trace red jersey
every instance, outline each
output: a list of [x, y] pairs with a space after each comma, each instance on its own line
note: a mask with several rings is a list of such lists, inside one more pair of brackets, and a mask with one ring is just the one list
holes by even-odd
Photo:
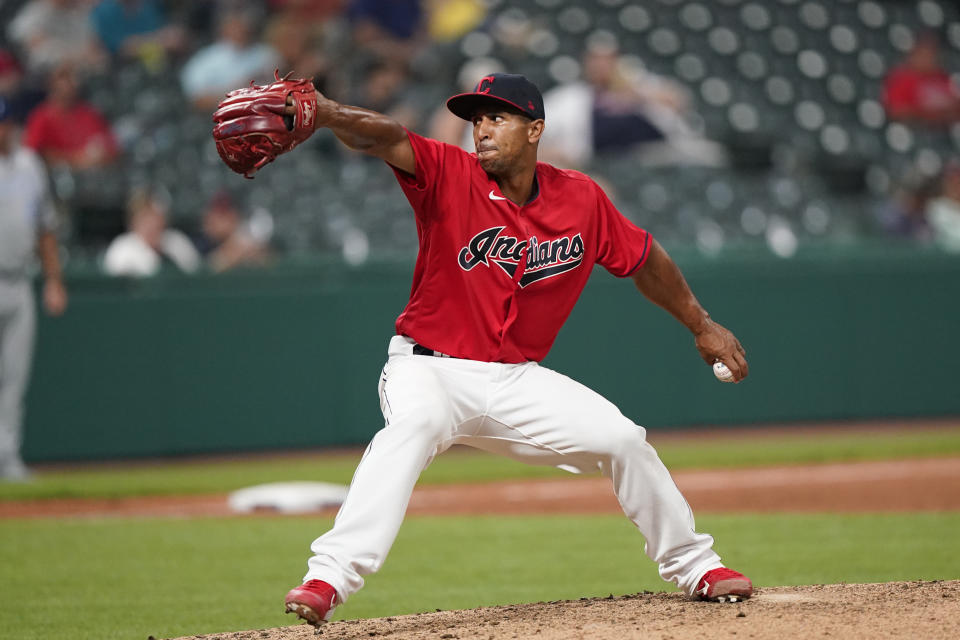
[[922, 73], [903, 66], [893, 69], [885, 81], [884, 94], [884, 101], [887, 109], [893, 113], [906, 108], [932, 110], [948, 108], [960, 98], [954, 90], [950, 77], [945, 71], [936, 71]]
[[600, 264], [617, 277], [627, 277], [643, 265], [649, 253], [651, 237], [620, 214], [597, 184], [583, 173], [558, 169], [546, 163], [536, 163], [537, 194], [522, 207], [503, 197], [495, 180], [482, 169], [475, 154], [409, 132], [416, 159], [415, 177], [394, 168], [398, 181], [414, 211], [420, 239], [409, 303], [396, 321], [396, 331], [426, 347], [455, 357], [492, 362], [514, 363], [543, 360], [590, 277], [594, 264]]
[[107, 121], [89, 104], [78, 103], [66, 111], [47, 103], [41, 103], [28, 116], [24, 133], [24, 144], [38, 152], [53, 151], [64, 153], [81, 151], [91, 143], [100, 144], [112, 154], [117, 151], [117, 143]]

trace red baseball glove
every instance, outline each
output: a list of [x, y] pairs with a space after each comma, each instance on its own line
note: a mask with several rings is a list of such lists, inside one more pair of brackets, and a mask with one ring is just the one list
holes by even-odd
[[[282, 78], [276, 70], [276, 82], [262, 86], [253, 85], [229, 92], [213, 114], [213, 135], [219, 155], [232, 170], [250, 179], [257, 171], [280, 155], [289, 151], [308, 138], [314, 132], [317, 104], [315, 89], [310, 80]], [[284, 115], [288, 96], [292, 97], [295, 116]]]

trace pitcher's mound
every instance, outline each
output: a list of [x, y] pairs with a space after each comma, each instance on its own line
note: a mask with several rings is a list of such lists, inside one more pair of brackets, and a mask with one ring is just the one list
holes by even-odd
[[188, 640], [271, 640], [290, 639], [355, 640], [383, 637], [392, 640], [584, 639], [601, 640], [645, 639], [700, 640], [707, 638], [819, 638], [876, 640], [889, 638], [946, 640], [960, 638], [960, 580], [947, 581], [852, 584], [760, 588], [752, 599], [741, 603], [723, 604], [693, 601], [678, 593], [645, 593], [625, 596], [492, 607], [329, 623], [319, 636], [314, 636], [313, 627], [300, 626], [195, 636]]

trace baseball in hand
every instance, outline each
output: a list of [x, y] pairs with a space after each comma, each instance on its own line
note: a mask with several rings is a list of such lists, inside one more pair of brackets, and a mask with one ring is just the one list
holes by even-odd
[[734, 382], [734, 378], [732, 373], [726, 365], [722, 361], [718, 361], [713, 364], [713, 370], [717, 379], [723, 382]]

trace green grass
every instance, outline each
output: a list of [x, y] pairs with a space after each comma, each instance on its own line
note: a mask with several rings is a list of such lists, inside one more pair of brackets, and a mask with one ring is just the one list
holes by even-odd
[[[260, 483], [299, 480], [312, 480], [348, 484], [362, 452], [356, 451], [308, 455], [251, 457], [229, 460], [200, 459], [105, 466], [77, 466], [73, 468], [40, 468], [34, 482], [27, 484], [0, 484], [0, 500], [81, 497], [107, 498], [146, 495], [221, 493]], [[670, 432], [652, 432], [650, 437], [669, 469], [734, 467], [781, 464], [794, 464], [952, 455], [960, 455], [960, 430], [959, 426], [948, 428], [919, 428], [902, 431], [878, 430], [874, 432], [831, 431], [827, 428], [798, 432], [760, 433], [744, 439], [743, 434], [727, 435], [723, 431], [698, 437], [677, 438]], [[530, 466], [480, 452], [455, 450], [438, 457], [422, 476], [421, 482], [433, 484], [560, 476], [564, 473], [552, 468]]]
[[[4, 569], [0, 589], [0, 637], [27, 640], [71, 638], [97, 640], [176, 636], [278, 626], [294, 622], [282, 614], [282, 596], [303, 574], [310, 541], [332, 524], [328, 518], [230, 518], [226, 519], [56, 520], [0, 521], [0, 564]], [[338, 612], [338, 617], [355, 618], [500, 604], [673, 589], [658, 579], [654, 565], [643, 554], [642, 539], [624, 518], [615, 516], [541, 516], [525, 517], [410, 518], [404, 525], [387, 565]], [[698, 528], [713, 533], [725, 562], [751, 575], [758, 586], [921, 579], [956, 579], [960, 574], [960, 557], [949, 543], [960, 526], [960, 513], [928, 513], [904, 515], [741, 515], [701, 517]]]
[[828, 428], [755, 434], [742, 431], [733, 436], [724, 434], [722, 430], [692, 441], [678, 440], [667, 433], [662, 444], [657, 442], [658, 434], [654, 433], [649, 438], [655, 445], [662, 459], [669, 468], [710, 468], [802, 464], [948, 456], [960, 455], [960, 422], [957, 426], [946, 428], [919, 428], [893, 431], [883, 430], [857, 432], [844, 430], [832, 431]]

